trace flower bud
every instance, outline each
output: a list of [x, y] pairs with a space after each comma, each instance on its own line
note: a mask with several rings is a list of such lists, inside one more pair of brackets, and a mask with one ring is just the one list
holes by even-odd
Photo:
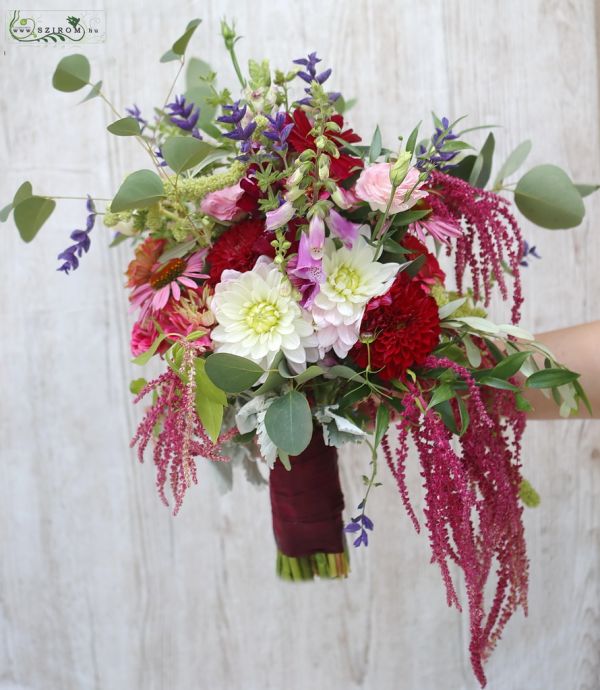
[[321, 150], [325, 149], [327, 145], [329, 140], [324, 135], [320, 135], [316, 137], [315, 142], [317, 149]]
[[320, 157], [318, 167], [318, 175], [320, 180], [325, 180], [329, 178], [330, 158], [324, 155]]
[[407, 176], [412, 158], [412, 154], [405, 151], [404, 152], [400, 152], [396, 161], [391, 167], [390, 172], [390, 181], [395, 186], [399, 186]]

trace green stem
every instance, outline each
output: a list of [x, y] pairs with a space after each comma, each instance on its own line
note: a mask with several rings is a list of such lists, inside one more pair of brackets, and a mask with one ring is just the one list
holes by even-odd
[[235, 46], [233, 46], [228, 51], [230, 55], [233, 65], [235, 71], [242, 88], [246, 88], [246, 82], [243, 76], [240, 68], [235, 50]]

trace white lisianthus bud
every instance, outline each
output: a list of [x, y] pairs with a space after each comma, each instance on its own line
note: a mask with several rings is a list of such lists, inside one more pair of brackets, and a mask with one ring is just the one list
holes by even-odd
[[133, 219], [119, 221], [113, 228], [113, 230], [118, 233], [125, 236], [133, 236], [139, 234], [140, 230], [135, 229]]

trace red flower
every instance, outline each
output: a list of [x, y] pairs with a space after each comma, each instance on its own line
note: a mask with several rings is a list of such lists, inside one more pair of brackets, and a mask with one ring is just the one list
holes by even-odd
[[232, 226], [221, 235], [209, 251], [206, 258], [209, 268], [209, 283], [214, 285], [219, 282], [223, 271], [229, 269], [245, 272], [251, 270], [260, 255], [274, 256], [274, 249], [270, 244], [270, 238], [265, 231], [263, 220], [246, 220]]
[[[315, 137], [309, 133], [313, 127], [304, 110], [296, 109], [288, 122], [293, 122], [294, 126], [289, 135], [288, 142], [290, 149], [300, 153], [307, 149], [316, 150]], [[331, 158], [330, 175], [333, 180], [341, 181], [352, 175], [356, 168], [363, 168], [362, 160], [340, 152], [339, 158]], [[325, 136], [335, 143], [338, 148], [342, 145], [339, 140], [349, 143], [355, 143], [362, 140], [351, 128], [338, 133], [327, 131]], [[343, 129], [343, 117], [338, 114], [332, 116], [331, 121]]]
[[412, 235], [406, 235], [401, 242], [403, 246], [411, 251], [406, 258], [408, 260], [415, 260], [421, 255], [425, 254], [425, 261], [417, 273], [416, 278], [426, 292], [430, 293], [430, 286], [434, 284], [438, 281], [444, 283], [446, 277], [439, 264], [435, 256], [429, 251], [425, 245]]
[[374, 339], [368, 346], [359, 340], [350, 353], [353, 360], [361, 367], [366, 367], [370, 359], [370, 366], [381, 378], [386, 380], [403, 377], [407, 369], [415, 365], [421, 364], [438, 344], [440, 333], [438, 307], [434, 299], [424, 292], [417, 281], [409, 279], [405, 273], [400, 273], [387, 294], [392, 299], [380, 301], [380, 305], [374, 309], [367, 308], [361, 324], [361, 337], [371, 333]]

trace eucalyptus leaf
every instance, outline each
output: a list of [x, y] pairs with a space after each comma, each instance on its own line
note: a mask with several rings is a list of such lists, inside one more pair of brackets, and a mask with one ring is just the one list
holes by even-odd
[[32, 186], [30, 182], [26, 181], [20, 185], [15, 194], [13, 200], [13, 207], [17, 206], [24, 200], [32, 196]]
[[52, 199], [38, 196], [30, 196], [23, 200], [14, 208], [13, 217], [21, 238], [26, 242], [32, 241], [42, 226], [53, 212], [56, 206], [56, 202]]
[[239, 356], [227, 353], [213, 353], [206, 360], [205, 370], [212, 382], [222, 390], [229, 393], [238, 393], [248, 389], [264, 374], [263, 369], [253, 361]]
[[139, 124], [135, 118], [131, 117], [126, 117], [115, 121], [107, 126], [107, 130], [111, 133], [117, 136], [139, 136], [141, 132]]
[[6, 222], [13, 208], [13, 204], [9, 202], [9, 204], [0, 210], [0, 222]]
[[317, 377], [322, 375], [325, 371], [323, 368], [317, 365], [311, 365], [305, 370], [299, 374], [294, 377], [295, 382], [299, 385], [303, 384]]
[[181, 60], [181, 56], [177, 54], [171, 49], [167, 51], [161, 56], [160, 61], [161, 63], [165, 63], [178, 60]]
[[53, 87], [62, 92], [73, 92], [81, 89], [89, 83], [90, 75], [90, 65], [88, 60], [84, 55], [78, 54], [63, 57], [59, 62], [55, 70], [52, 81]]
[[189, 136], [175, 136], [167, 139], [161, 148], [161, 152], [164, 159], [174, 172], [178, 174], [199, 164], [204, 158], [215, 150], [215, 147], [208, 143]]
[[184, 32], [172, 45], [171, 49], [177, 56], [183, 56], [186, 50], [190, 40], [202, 20], [198, 18], [189, 22]]
[[518, 181], [515, 191], [515, 202], [521, 213], [528, 219], [539, 226], [549, 229], [565, 229], [574, 227], [580, 224], [585, 214], [585, 209], [581, 195], [566, 173], [560, 168], [553, 165], [546, 164], [534, 167]]
[[530, 140], [526, 140], [518, 145], [510, 154], [499, 170], [494, 183], [494, 187], [500, 187], [505, 179], [517, 171], [527, 158], [532, 148], [532, 143]]
[[600, 185], [596, 184], [574, 184], [575, 187], [579, 193], [582, 198], [587, 196], [595, 192], [600, 189]]
[[132, 173], [126, 177], [110, 205], [110, 210], [114, 213], [137, 208], [148, 208], [156, 203], [165, 196], [164, 186], [157, 174], [152, 171], [144, 169]]
[[287, 454], [293, 456], [297, 456], [305, 450], [311, 441], [313, 430], [312, 418], [309, 404], [305, 396], [297, 391], [291, 391], [276, 399], [269, 407], [265, 416], [265, 426], [268, 434], [273, 443]]
[[93, 99], [94, 98], [99, 96], [100, 94], [103, 83], [101, 79], [93, 85], [88, 93], [79, 103], [83, 103]]

